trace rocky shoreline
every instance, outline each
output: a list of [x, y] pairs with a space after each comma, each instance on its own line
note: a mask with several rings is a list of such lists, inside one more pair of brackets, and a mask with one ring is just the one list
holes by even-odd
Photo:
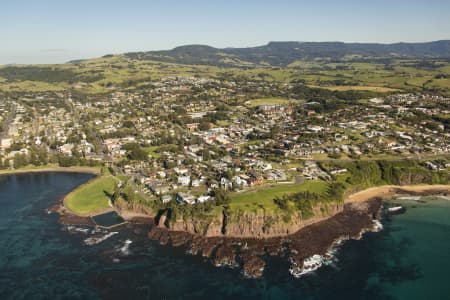
[[[424, 196], [440, 194], [449, 195], [449, 186], [430, 186], [408, 187], [385, 186], [370, 189], [356, 193], [348, 197], [341, 209], [328, 218], [324, 218], [304, 226], [295, 232], [285, 235], [260, 237], [236, 236], [225, 234], [213, 236], [198, 234], [184, 230], [179, 230], [167, 227], [153, 216], [150, 211], [142, 207], [132, 206], [122, 203], [115, 208], [130, 223], [149, 224], [148, 238], [157, 241], [162, 245], [169, 245], [175, 247], [184, 247], [189, 255], [199, 255], [210, 261], [217, 266], [240, 267], [244, 276], [251, 278], [257, 278], [262, 276], [266, 265], [265, 256], [281, 256], [289, 260], [291, 265], [290, 270], [292, 275], [299, 276], [305, 273], [308, 269], [313, 270], [328, 256], [333, 248], [343, 240], [348, 239], [359, 239], [365, 231], [377, 231], [380, 226], [379, 220], [383, 200], [396, 195], [411, 195]], [[90, 219], [70, 214], [70, 212], [63, 209], [61, 198], [52, 210], [60, 214], [60, 221], [65, 224], [89, 225]]]
[[275, 256], [285, 256], [291, 261], [291, 273], [296, 274], [300, 272], [306, 259], [314, 255], [325, 255], [336, 241], [343, 238], [360, 238], [362, 230], [371, 229], [374, 225], [374, 221], [378, 218], [382, 203], [382, 198], [375, 198], [366, 202], [357, 204], [351, 203], [345, 205], [343, 211], [325, 220], [312, 224], [301, 229], [297, 232], [288, 236], [267, 238], [263, 239], [251, 238], [213, 237], [204, 237], [181, 231], [174, 231], [156, 226], [152, 227], [148, 235], [150, 239], [159, 241], [163, 245], [182, 246], [186, 247], [188, 253], [192, 255], [200, 255], [209, 260], [216, 266], [242, 267], [243, 274], [247, 277], [256, 278], [263, 275], [265, 264], [264, 255]]

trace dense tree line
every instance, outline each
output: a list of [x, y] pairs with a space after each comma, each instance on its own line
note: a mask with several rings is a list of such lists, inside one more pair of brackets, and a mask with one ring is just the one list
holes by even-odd
[[283, 211], [289, 214], [291, 212], [295, 210], [301, 213], [302, 218], [306, 219], [314, 216], [314, 208], [319, 204], [323, 204], [325, 208], [327, 203], [336, 202], [342, 202], [345, 189], [345, 185], [341, 183], [337, 182], [330, 182], [327, 191], [324, 193], [320, 193], [308, 191], [304, 191], [290, 194], [285, 194], [280, 197], [276, 196], [273, 200], [276, 205]]
[[123, 146], [123, 148], [127, 151], [127, 155], [128, 159], [133, 160], [141, 161], [145, 161], [148, 157], [148, 153], [141, 148], [139, 144], [135, 143], [128, 143]]
[[449, 174], [444, 171], [433, 171], [426, 168], [417, 161], [408, 160], [394, 161], [380, 160], [382, 161], [358, 161], [345, 163], [333, 162], [322, 162], [320, 166], [324, 169], [333, 169], [337, 167], [345, 167], [348, 171], [349, 175], [344, 182], [337, 181], [337, 178], [333, 181], [329, 183], [326, 193], [316, 193], [307, 191], [290, 194], [286, 194], [280, 197], [275, 197], [273, 201], [282, 211], [289, 213], [295, 210], [301, 212], [302, 216], [306, 218], [313, 216], [313, 210], [316, 205], [332, 202], [340, 202], [344, 200], [345, 190], [353, 188], [365, 188], [370, 186], [389, 185], [422, 184], [446, 184], [450, 181]]
[[39, 81], [51, 83], [64, 82], [75, 82], [79, 81], [88, 82], [94, 82], [105, 78], [102, 74], [95, 74], [95, 71], [91, 71], [83, 74], [78, 74], [69, 69], [56, 68], [52, 67], [42, 67], [30, 66], [20, 67], [12, 66], [8, 66], [0, 69], [0, 77], [6, 78], [7, 80], [12, 82], [17, 81]]
[[14, 155], [12, 159], [4, 158], [0, 158], [0, 169], [8, 169], [12, 167], [16, 169], [25, 167], [30, 165], [35, 166], [44, 166], [48, 164], [56, 164], [62, 167], [81, 166], [88, 166], [92, 167], [101, 165], [101, 162], [87, 159], [84, 158], [79, 155], [67, 156], [60, 154], [51, 154], [48, 152], [46, 147], [40, 147], [32, 146], [27, 154], [23, 153], [18, 153]]
[[[385, 95], [381, 93], [369, 91], [358, 91], [354, 90], [342, 91], [336, 91], [318, 88], [314, 88], [310, 87], [300, 84], [293, 86], [292, 91], [296, 98], [301, 99], [305, 99], [309, 101], [314, 101], [321, 102], [323, 106], [327, 104], [319, 100], [327, 99], [330, 102], [340, 102], [346, 104], [355, 104], [357, 100], [375, 97]], [[334, 107], [330, 107], [331, 110]]]
[[358, 161], [346, 163], [335, 162], [321, 163], [322, 167], [325, 169], [332, 169], [338, 167], [342, 167], [347, 169], [350, 175], [346, 178], [346, 185], [364, 187], [375, 186], [386, 184], [398, 185], [407, 184], [445, 184], [449, 182], [449, 174], [444, 171], [432, 171], [425, 167], [420, 161], [410, 160], [401, 160], [395, 161], [381, 160], [379, 161]]

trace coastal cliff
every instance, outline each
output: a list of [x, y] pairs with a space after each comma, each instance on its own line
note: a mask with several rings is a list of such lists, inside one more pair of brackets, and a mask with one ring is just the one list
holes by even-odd
[[[294, 233], [275, 236], [278, 231], [264, 232], [260, 225], [249, 225], [248, 222], [264, 220], [262, 216], [241, 216], [241, 220], [245, 220], [244, 226], [232, 225], [231, 228], [241, 234], [250, 228], [255, 228], [262, 236], [232, 236], [227, 233], [213, 236], [201, 235], [189, 232], [192, 228], [189, 222], [177, 222], [169, 228], [162, 224], [152, 227], [148, 235], [150, 239], [157, 240], [161, 245], [186, 246], [190, 254], [195, 255], [199, 254], [205, 258], [210, 259], [217, 266], [242, 267], [242, 271], [245, 276], [254, 278], [262, 276], [266, 262], [264, 256], [288, 256], [291, 263], [291, 273], [295, 275], [302, 271], [304, 260], [314, 255], [326, 255], [335, 242], [343, 237], [352, 238], [359, 238], [363, 229], [371, 229], [374, 225], [374, 219], [378, 217], [381, 206], [381, 199], [377, 198], [361, 203], [350, 203], [337, 208], [339, 212], [330, 217], [319, 218], [314, 217], [304, 222], [289, 223], [289, 230], [294, 230], [293, 223], [301, 228]], [[160, 221], [168, 221], [161, 217]]]
[[148, 218], [152, 219], [156, 216], [155, 215], [154, 211], [149, 207], [138, 203], [130, 203], [125, 201], [121, 199], [117, 199], [119, 200], [115, 201], [114, 206], [117, 211], [121, 216], [123, 218], [126, 220], [132, 220], [136, 218]]
[[175, 231], [183, 231], [192, 234], [207, 237], [228, 237], [251, 238], [267, 238], [290, 235], [304, 227], [326, 219], [335, 215], [343, 210], [343, 204], [336, 203], [327, 205], [321, 204], [313, 207], [313, 215], [307, 218], [303, 217], [300, 212], [294, 212], [288, 215], [280, 211], [272, 211], [268, 212], [264, 209], [260, 209], [253, 211], [231, 211], [224, 209], [221, 214], [207, 218], [197, 218], [194, 216], [185, 216], [169, 221], [165, 215], [161, 216], [157, 222], [159, 227]]
[[242, 210], [235, 207], [231, 208], [226, 205], [222, 207], [215, 207], [209, 214], [187, 209], [193, 207], [178, 205], [158, 210], [136, 202], [130, 203], [120, 198], [114, 204], [118, 213], [127, 220], [150, 224], [148, 235], [150, 239], [157, 241], [162, 245], [183, 246], [187, 248], [187, 252], [193, 255], [198, 254], [211, 261], [217, 266], [241, 267], [244, 275], [253, 278], [262, 276], [266, 262], [265, 256], [280, 256], [287, 257], [291, 263], [290, 272], [295, 276], [300, 276], [311, 267], [311, 258], [327, 259], [330, 250], [342, 240], [350, 238], [359, 239], [364, 231], [380, 229], [379, 219], [383, 199], [402, 194], [425, 195], [450, 195], [450, 185], [423, 185], [405, 186], [386, 185], [355, 192], [346, 197], [344, 202], [319, 200], [308, 210], [287, 210], [282, 208]]
[[264, 239], [276, 237], [285, 237], [291, 235], [308, 226], [323, 221], [343, 212], [345, 206], [344, 203], [349, 204], [362, 203], [375, 198], [387, 198], [399, 194], [431, 195], [436, 194], [450, 195], [450, 189], [448, 185], [423, 185], [395, 186], [388, 185], [375, 187], [353, 193], [346, 197], [345, 202], [320, 202], [313, 206], [310, 216], [303, 216], [301, 210], [287, 212], [279, 209], [267, 210], [262, 208], [254, 210], [244, 210], [224, 208], [208, 215], [200, 214], [176, 214], [170, 211], [156, 212], [145, 206], [137, 204], [129, 204], [123, 200], [115, 204], [122, 216], [128, 219], [135, 217], [148, 217], [152, 219], [157, 227], [170, 231], [183, 232], [197, 236], [208, 238], [222, 237], [231, 238], [247, 238]]

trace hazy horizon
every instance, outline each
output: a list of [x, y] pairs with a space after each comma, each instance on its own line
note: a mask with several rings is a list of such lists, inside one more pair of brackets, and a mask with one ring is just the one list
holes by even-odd
[[[118, 55], [133, 52], [161, 51], [170, 50], [178, 47], [185, 46], [195, 45], [204, 46], [210, 46], [214, 48], [222, 49], [245, 48], [249, 48], [267, 45], [268, 43], [273, 42], [289, 42], [312, 43], [334, 43], [332, 42], [351, 44], [349, 43], [364, 44], [383, 44], [390, 45], [388, 44], [407, 43], [426, 43], [450, 40], [450, 38], [448, 39], [429, 41], [419, 41], [415, 42], [403, 41], [389, 43], [375, 42], [369, 42], [347, 41], [281, 41], [269, 41], [263, 44], [245, 46], [241, 47], [228, 46], [226, 47], [217, 47], [204, 43], [189, 44], [177, 45], [171, 48], [159, 49], [142, 49], [126, 50], [122, 52], [112, 52], [98, 53], [98, 55], [86, 57], [75, 57], [69, 58], [65, 60], [56, 62], [20, 62], [0, 63], [0, 65], [10, 65], [33, 64], [37, 65], [42, 64], [62, 64], [67, 63], [71, 61], [93, 59], [102, 57], [106, 55]], [[70, 53], [70, 51], [63, 49], [43, 49], [42, 52], [45, 53], [59, 53], [61, 52]], [[55, 57], [52, 57], [53, 60]]]
[[308, 41], [312, 42], [331, 41], [369, 43], [423, 42], [450, 39], [447, 30], [450, 26], [450, 4], [438, 0], [424, 1], [409, 1], [401, 0], [394, 3], [384, 0], [372, 1], [368, 3], [352, 0], [338, 2], [327, 0], [314, 3], [303, 1], [281, 0], [274, 3], [263, 3], [253, 0], [244, 3], [233, 0], [227, 2], [198, 0], [182, 2], [157, 0], [153, 1], [132, 0], [128, 1], [94, 1], [80, 0], [75, 3], [63, 1], [47, 0], [36, 1], [20, 0], [0, 5], [0, 30], [3, 42], [0, 51], [0, 64], [44, 63], [63, 63], [71, 60], [92, 58], [105, 55], [137, 51], [164, 50], [188, 44], [202, 44], [220, 48], [232, 47], [237, 48], [260, 46], [270, 41]]

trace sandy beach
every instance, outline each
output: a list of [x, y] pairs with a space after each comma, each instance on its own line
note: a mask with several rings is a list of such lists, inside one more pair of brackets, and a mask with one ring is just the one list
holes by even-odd
[[436, 194], [450, 194], [450, 185], [411, 185], [399, 186], [391, 185], [382, 186], [369, 188], [352, 194], [346, 198], [345, 203], [352, 203], [363, 202], [378, 197], [385, 198], [394, 196], [398, 194], [409, 194], [418, 195], [423, 194], [427, 195]]
[[45, 166], [46, 167], [26, 168], [10, 170], [0, 170], [0, 175], [20, 174], [33, 173], [57, 172], [82, 173], [88, 173], [98, 175], [100, 174], [100, 170], [99, 168], [89, 167], [85, 167], [77, 166], [73, 167]]

